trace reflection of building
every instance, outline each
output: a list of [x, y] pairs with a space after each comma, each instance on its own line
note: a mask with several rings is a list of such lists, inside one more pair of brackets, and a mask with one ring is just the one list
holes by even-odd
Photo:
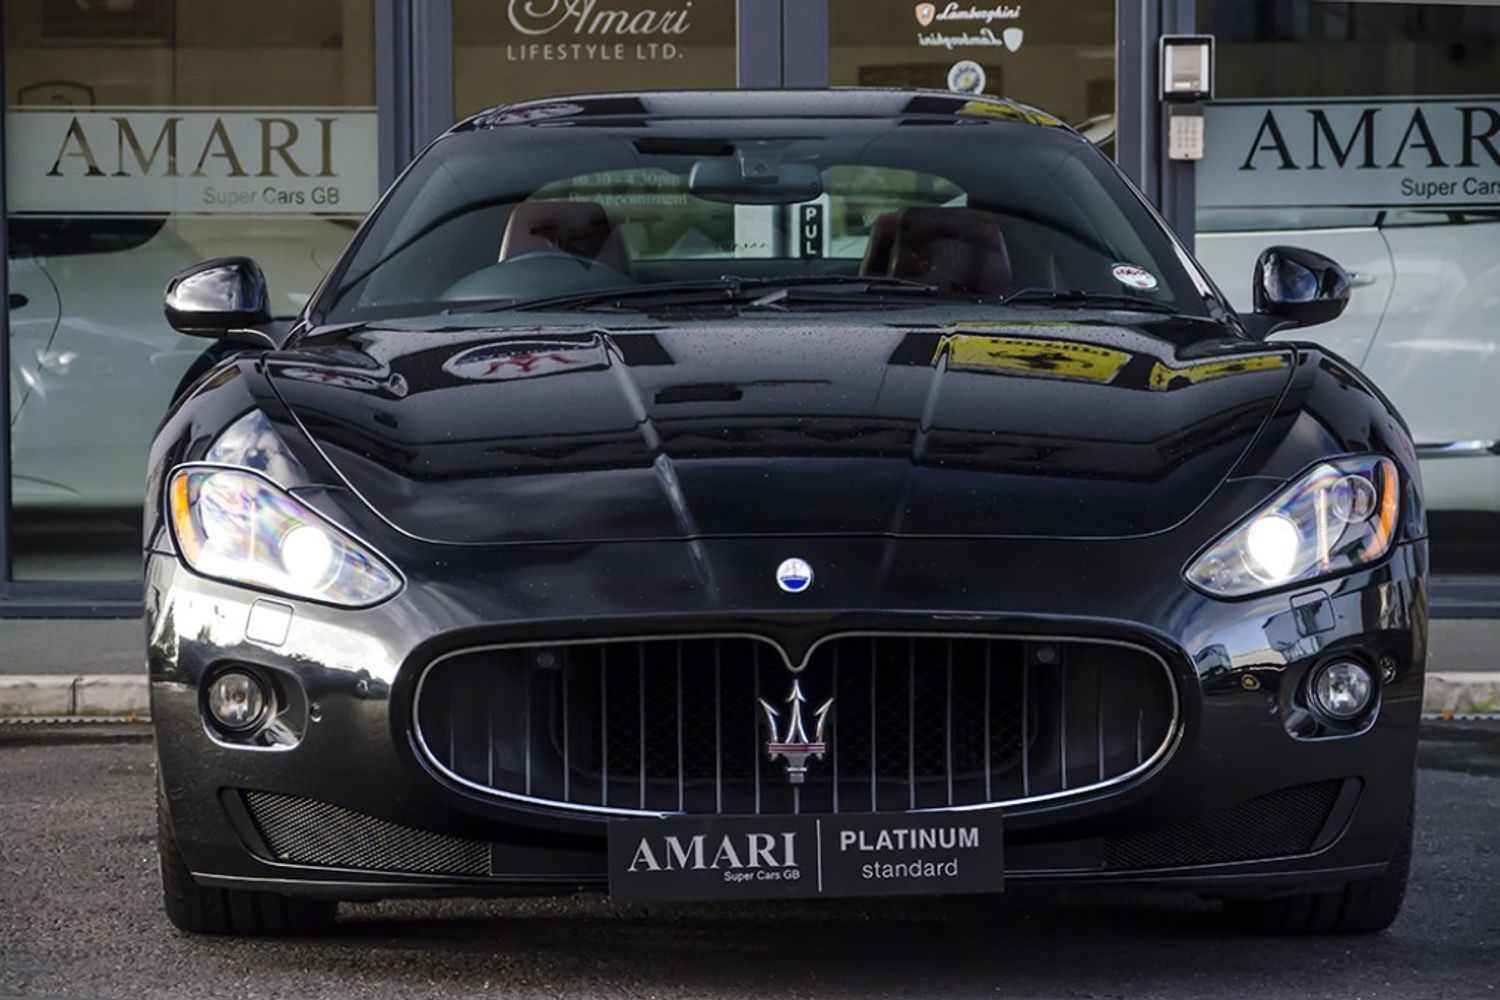
[[[159, 293], [166, 276], [196, 259], [233, 253], [255, 256], [267, 270], [278, 316], [294, 315], [394, 173], [450, 122], [491, 104], [574, 90], [865, 85], [946, 87], [956, 64], [978, 65], [985, 91], [1031, 102], [1078, 126], [1110, 152], [1201, 254], [1230, 298], [1248, 305], [1250, 262], [1266, 243], [1300, 243], [1328, 252], [1360, 276], [1348, 314], [1311, 334], [1372, 375], [1395, 400], [1432, 456], [1423, 473], [1437, 505], [1493, 514], [1500, 501], [1500, 409], [1488, 388], [1500, 376], [1490, 307], [1500, 269], [1500, 101], [1494, 97], [1500, 9], [1484, 4], [1232, 4], [1216, 0], [1083, 0], [1065, 5], [944, 0], [690, 0], [508, 3], [503, 0], [149, 0], [93, 5], [10, 0], [3, 6], [6, 272], [6, 423], [0, 430], [13, 509], [0, 512], [0, 599], [136, 601], [138, 491], [145, 444], [170, 395], [203, 348], [162, 325]], [[1124, 351], [974, 325], [891, 363], [929, 365], [939, 349], [953, 370], [1007, 372], [1162, 391], [1226, 391], [1236, 374], [1280, 362], [1273, 352], [1207, 365], [1165, 364]], [[1213, 32], [1217, 36], [1219, 103], [1209, 109], [1206, 157], [1202, 165], [1164, 160], [1154, 54], [1162, 32]], [[871, 223], [894, 204], [950, 205], [962, 193], [938, 181], [925, 191], [884, 189], [855, 167], [831, 181], [845, 207], [826, 220], [825, 255], [859, 258]], [[527, 350], [455, 360], [454, 377], [524, 380], [606, 365], [599, 346], [540, 335]], [[407, 387], [384, 370], [337, 364], [303, 377], [337, 381], [375, 397], [402, 398]], [[772, 244], [741, 242], [727, 206], [724, 232], [672, 233], [674, 247], [766, 257]], [[688, 401], [747, 391], [742, 386], [681, 385], [662, 390]], [[528, 112], [566, 118], [568, 103]], [[659, 200], [683, 198], [666, 177]], [[606, 206], [610, 191], [578, 189]], [[1053, 454], [1039, 438], [1026, 455]], [[1071, 456], [1087, 464], [1086, 441]]]

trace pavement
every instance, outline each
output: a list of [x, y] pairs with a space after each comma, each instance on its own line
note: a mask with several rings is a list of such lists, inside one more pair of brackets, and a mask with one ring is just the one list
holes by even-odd
[[311, 939], [261, 940], [191, 938], [174, 931], [161, 913], [153, 836], [151, 748], [142, 735], [99, 742], [14, 736], [29, 727], [0, 728], [0, 997], [335, 997], [346, 1000], [472, 996], [557, 997], [981, 996], [1105, 998], [1467, 998], [1500, 996], [1500, 893], [1500, 723], [1439, 722], [1423, 729], [1415, 869], [1405, 911], [1381, 938], [1262, 937], [1233, 932], [1217, 921], [1214, 906], [1191, 897], [1123, 890], [1007, 895], [983, 900], [832, 904], [621, 907], [596, 897], [488, 902], [460, 900], [345, 905], [332, 933]]
[[0, 618], [0, 676], [12, 674], [59, 676], [64, 675], [136, 675], [144, 671], [144, 626], [140, 618], [110, 619]]
[[[0, 717], [141, 718], [150, 711], [144, 674], [142, 623], [137, 619], [0, 619]], [[1428, 679], [1424, 707], [1428, 713], [1451, 716], [1500, 713], [1500, 618], [1442, 618], [1431, 621]]]

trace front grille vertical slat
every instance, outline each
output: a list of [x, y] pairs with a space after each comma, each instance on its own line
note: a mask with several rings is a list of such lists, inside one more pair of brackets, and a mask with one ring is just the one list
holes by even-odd
[[682, 812], [685, 807], [685, 765], [683, 747], [683, 734], [685, 723], [682, 710], [683, 698], [683, 645], [679, 641], [675, 646], [676, 702], [676, 724], [677, 780], [678, 788], [677, 793], [678, 811]]
[[450, 697], [447, 701], [447, 724], [448, 731], [447, 746], [447, 761], [457, 766], [456, 746], [458, 727], [455, 717], [455, 700]]
[[869, 644], [870, 650], [869, 730], [870, 734], [869, 745], [870, 752], [869, 766], [870, 812], [878, 812], [878, 778], [879, 772], [878, 739], [878, 670], [877, 641], [872, 637]]
[[954, 640], [950, 639], [945, 642], [946, 659], [945, 696], [945, 757], [946, 799], [949, 806], [953, 805], [954, 795], [953, 734], [954, 729], [953, 712], [953, 648]]
[[1065, 659], [1056, 670], [1060, 686], [1060, 694], [1057, 700], [1058, 712], [1059, 773], [1061, 790], [1066, 791], [1068, 787], [1067, 719], [1068, 699], [1068, 665]]
[[914, 810], [916, 806], [916, 740], [915, 715], [916, 693], [916, 640], [911, 638], [908, 642], [908, 661], [907, 735], [908, 765], [907, 783], [908, 789], [908, 808]]
[[638, 650], [637, 660], [638, 674], [639, 720], [639, 766], [638, 771], [639, 793], [639, 807], [644, 811], [646, 803], [647, 770], [646, 765], [647, 722], [646, 713], [646, 679], [645, 646], [641, 645]]
[[[993, 801], [993, 764], [992, 741], [992, 647], [986, 643], [984, 654], [984, 695], [983, 728], [985, 785], [985, 801]], [[1023, 695], [1022, 704], [1022, 713], [1024, 717], [1025, 708]]]
[[529, 657], [522, 661], [523, 693], [523, 728], [525, 743], [523, 750], [524, 762], [524, 782], [525, 794], [531, 795], [533, 787], [532, 752], [533, 743], [532, 722], [534, 711], [532, 695], [532, 665]]
[[723, 801], [723, 763], [722, 758], [723, 744], [722, 721], [723, 717], [722, 700], [722, 640], [715, 638], [714, 643], [714, 738], [715, 814], [722, 814], [724, 810]]
[[1106, 772], [1105, 750], [1104, 691], [1105, 672], [1096, 664], [1095, 697], [1097, 765], [1097, 780], [1102, 782], [1105, 778]]
[[497, 701], [494, 690], [496, 678], [498, 671], [487, 674], [487, 682], [485, 686], [485, 703], [486, 742], [485, 749], [487, 784], [494, 786], [494, 759], [497, 745], [494, 736], [494, 717], [497, 710]]
[[607, 679], [609, 675], [608, 645], [600, 645], [599, 693], [598, 702], [600, 716], [600, 747], [601, 761], [599, 770], [601, 782], [601, 804], [605, 806], [609, 805], [609, 749], [612, 735], [609, 730], [609, 693], [607, 689]]
[[[760, 651], [758, 646], [752, 649], [751, 667], [755, 699], [751, 706], [753, 726], [752, 733], [760, 734], [759, 716], [762, 710], [759, 703], [762, 697], [760, 682]], [[752, 747], [754, 762], [753, 790], [754, 794], [754, 811], [757, 816], [761, 813], [762, 798], [761, 767], [762, 749], [757, 738]]]
[[572, 803], [570, 778], [572, 771], [571, 761], [569, 687], [568, 680], [571, 664], [566, 657], [561, 666], [561, 707], [563, 802]]
[[1029, 797], [1031, 793], [1031, 779], [1030, 756], [1031, 737], [1030, 722], [1032, 713], [1029, 688], [1030, 668], [1029, 658], [1023, 655], [1020, 668], [1021, 684], [1020, 712], [1021, 718], [1021, 758], [1022, 792], [1023, 797]]
[[[608, 813], [759, 814], [885, 812], [1017, 803], [1042, 794], [1076, 793], [1140, 773], [1165, 752], [1178, 716], [1171, 675], [1154, 656], [1136, 648], [1087, 640], [1044, 640], [937, 634], [843, 636], [814, 643], [799, 671], [791, 674], [767, 642], [741, 636], [614, 640], [504, 647], [445, 655], [419, 679], [413, 720], [420, 749], [440, 774], [483, 792]], [[808, 759], [805, 784], [790, 784], [786, 756], [767, 753], [800, 708], [809, 737], [815, 735], [816, 712], [831, 699], [824, 726], [825, 755]], [[794, 681], [806, 700], [794, 705], [784, 701]], [[761, 700], [776, 710], [779, 725], [768, 726]]]
[[[829, 753], [832, 783], [831, 787], [832, 801], [831, 811], [835, 814], [839, 813], [839, 796], [840, 776], [838, 762], [838, 742], [835, 738], [829, 748]], [[831, 653], [830, 678], [830, 691], [836, 693], [840, 690], [838, 670], [839, 666], [837, 645]], [[829, 728], [837, 727], [837, 702], [836, 700], [829, 716]]]

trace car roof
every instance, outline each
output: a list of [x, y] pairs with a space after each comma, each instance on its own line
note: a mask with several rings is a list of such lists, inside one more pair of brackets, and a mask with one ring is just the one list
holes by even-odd
[[644, 91], [566, 95], [499, 105], [477, 113], [453, 127], [455, 131], [531, 124], [542, 120], [573, 119], [694, 120], [735, 118], [774, 119], [957, 117], [999, 120], [1041, 126], [1063, 126], [1061, 120], [1035, 107], [997, 96], [956, 94], [949, 91], [870, 88], [827, 88], [799, 90], [732, 90]]

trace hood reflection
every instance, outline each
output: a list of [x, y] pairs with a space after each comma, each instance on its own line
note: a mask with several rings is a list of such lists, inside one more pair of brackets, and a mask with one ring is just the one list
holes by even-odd
[[[929, 362], [934, 368], [945, 361], [949, 370], [980, 373], [1047, 377], [1104, 384], [1115, 384], [1125, 388], [1167, 391], [1239, 374], [1288, 368], [1290, 363], [1284, 352], [1275, 350], [1177, 366], [1154, 356], [1143, 359], [1150, 368], [1135, 363], [1139, 356], [1126, 351], [1086, 341], [1044, 338], [1031, 335], [1005, 335], [958, 332], [941, 336]], [[1128, 375], [1116, 381], [1123, 371]]]
[[[1162, 530], [1186, 517], [1227, 476], [1279, 399], [1290, 373], [1288, 350], [1237, 339], [1205, 340], [1202, 328], [1170, 319], [1138, 326], [1053, 320], [905, 325], [809, 315], [656, 324], [647, 329], [487, 327], [441, 333], [366, 328], [267, 360], [282, 397], [342, 474], [388, 519], [418, 538], [470, 543], [796, 533], [911, 535], [1123, 535]], [[370, 359], [364, 376], [387, 385], [399, 377], [409, 392], [350, 393], [325, 374], [351, 374], [350, 351]], [[317, 365], [337, 357], [333, 373]]]
[[510, 339], [468, 348], [455, 354], [443, 363], [443, 370], [454, 377], [468, 381], [505, 381], [543, 377], [587, 371], [597, 371], [608, 367], [610, 362], [603, 337], [596, 332], [579, 337], [560, 337], [531, 339]]

